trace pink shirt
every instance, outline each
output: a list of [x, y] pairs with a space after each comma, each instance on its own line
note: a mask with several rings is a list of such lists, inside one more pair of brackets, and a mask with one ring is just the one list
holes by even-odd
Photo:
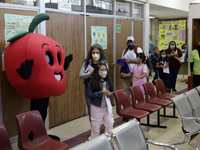
[[134, 75], [133, 76], [133, 81], [132, 82], [133, 86], [138, 85], [141, 89], [144, 95], [144, 89], [142, 84], [146, 82], [147, 82], [147, 80], [146, 76], [140, 79], [135, 78], [134, 76], [137, 75], [135, 76], [140, 76], [144, 73], [147, 73], [147, 69], [148, 70], [146, 65], [143, 64], [139, 66], [137, 65], [138, 64], [134, 65], [131, 71]]

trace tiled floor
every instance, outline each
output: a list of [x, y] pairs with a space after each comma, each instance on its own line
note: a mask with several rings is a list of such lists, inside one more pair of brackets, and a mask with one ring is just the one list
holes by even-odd
[[[161, 125], [163, 125], [167, 126], [167, 129], [142, 126], [143, 131], [147, 139], [148, 138], [159, 142], [168, 143], [175, 143], [181, 141], [183, 141], [184, 137], [184, 136], [181, 129], [181, 123], [180, 119], [168, 118], [161, 117]], [[61, 141], [63, 141], [73, 137], [90, 129], [90, 124], [88, 118], [88, 116], [85, 116], [58, 126], [49, 130], [48, 129], [48, 134], [51, 134], [56, 135], [61, 138]], [[187, 78], [187, 76], [179, 75], [177, 81], [177, 91], [180, 91], [186, 88], [187, 88], [187, 83], [186, 85], [185, 81]], [[181, 150], [189, 150], [191, 149], [188, 145], [184, 144], [185, 145], [181, 145], [175, 146]], [[151, 117], [151, 123], [157, 124], [156, 123], [157, 119], [156, 118], [157, 115], [155, 111], [155, 113], [151, 114], [150, 119]], [[200, 140], [200, 136], [197, 136], [193, 141], [194, 144], [199, 148], [200, 148], [200, 144], [197, 142]], [[152, 150], [162, 149], [162, 148], [150, 145], [149, 145]], [[115, 106], [113, 106], [114, 119], [115, 118], [119, 116], [116, 113]], [[17, 143], [13, 143], [12, 146], [14, 150], [18, 150], [17, 145]], [[172, 108], [167, 108], [167, 114], [172, 114]], [[141, 122], [146, 123], [146, 118], [142, 119], [141, 118]], [[152, 77], [150, 77], [150, 81], [152, 81]]]

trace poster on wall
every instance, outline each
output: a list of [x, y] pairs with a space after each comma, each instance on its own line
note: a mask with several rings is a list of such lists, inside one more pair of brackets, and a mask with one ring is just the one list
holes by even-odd
[[95, 44], [96, 43], [100, 44], [101, 45], [103, 49], [107, 49], [107, 27], [101, 26], [91, 26], [91, 45]]
[[167, 49], [170, 41], [175, 41], [177, 46], [177, 47], [181, 49], [181, 47], [184, 43], [185, 45], [186, 37], [186, 21], [185, 19], [183, 20], [165, 20], [159, 21], [159, 50]]
[[26, 16], [18, 15], [8, 14], [4, 14], [5, 26], [5, 46], [6, 48], [9, 43], [10, 42], [7, 42], [8, 39], [19, 33], [28, 31], [29, 25], [34, 17], [35, 16]]

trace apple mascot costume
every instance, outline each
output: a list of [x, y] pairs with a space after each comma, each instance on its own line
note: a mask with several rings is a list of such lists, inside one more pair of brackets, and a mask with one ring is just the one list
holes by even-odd
[[60, 44], [52, 39], [40, 34], [33, 33], [37, 25], [41, 22], [45, 20], [49, 20], [49, 15], [42, 13], [33, 18], [29, 28], [28, 32], [20, 33], [9, 39], [8, 42], [10, 42], [5, 51], [4, 58], [5, 69], [8, 80], [11, 85], [20, 93], [27, 98], [31, 98], [31, 110], [38, 110], [41, 114], [44, 121], [47, 115], [47, 110], [50, 96], [57, 96], [63, 94], [66, 90], [66, 84], [64, 70], [67, 70], [68, 67], [73, 58], [71, 54], [65, 57], [63, 48]]

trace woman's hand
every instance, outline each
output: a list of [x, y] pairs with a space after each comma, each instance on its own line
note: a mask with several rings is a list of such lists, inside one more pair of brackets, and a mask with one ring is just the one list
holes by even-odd
[[191, 77], [195, 76], [194, 75], [193, 71], [192, 73], [191, 71]]
[[173, 54], [167, 54], [167, 57], [173, 57]]
[[121, 75], [122, 77], [126, 77], [126, 74], [122, 72]]

